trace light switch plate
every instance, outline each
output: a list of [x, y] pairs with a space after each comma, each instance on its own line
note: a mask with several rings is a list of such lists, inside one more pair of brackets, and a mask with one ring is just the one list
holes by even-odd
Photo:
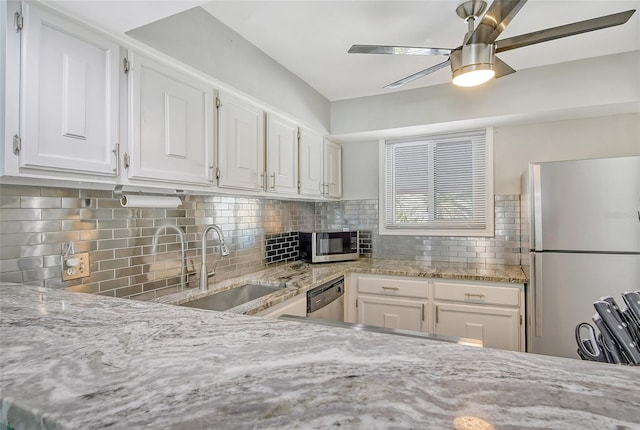
[[79, 253], [72, 255], [64, 255], [61, 260], [62, 268], [62, 280], [66, 281], [90, 276], [89, 263], [89, 252]]

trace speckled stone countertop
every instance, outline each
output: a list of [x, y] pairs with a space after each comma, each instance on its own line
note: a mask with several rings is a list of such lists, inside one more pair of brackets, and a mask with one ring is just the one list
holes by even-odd
[[0, 421], [14, 428], [81, 429], [255, 429], [324, 429], [329, 427], [383, 429], [393, 428], [518, 429], [562, 428], [567, 429], [640, 429], [640, 369], [537, 355], [461, 346], [454, 344], [218, 312], [24, 286], [1, 285], [0, 290]]
[[248, 283], [283, 286], [281, 290], [229, 310], [227, 312], [252, 315], [340, 276], [350, 273], [363, 273], [387, 275], [496, 282], [511, 284], [522, 284], [528, 281], [520, 266], [497, 266], [493, 268], [478, 268], [463, 264], [443, 263], [423, 263], [398, 260], [368, 259], [364, 258], [353, 262], [311, 264], [303, 262], [295, 262], [277, 266], [247, 275], [219, 282], [213, 278], [210, 282], [208, 291], [203, 292], [196, 288], [187, 289], [178, 293], [154, 299], [155, 302], [177, 305]]

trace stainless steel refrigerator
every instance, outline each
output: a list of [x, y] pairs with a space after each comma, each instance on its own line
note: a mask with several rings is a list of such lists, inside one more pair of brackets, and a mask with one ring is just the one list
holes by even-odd
[[640, 156], [556, 162], [531, 163], [521, 178], [521, 215], [522, 265], [529, 270], [530, 281], [527, 291], [527, 351], [532, 353], [578, 358], [574, 330], [578, 322], [590, 322], [594, 313], [593, 302], [602, 296], [611, 295], [622, 306], [621, 292], [640, 290]]

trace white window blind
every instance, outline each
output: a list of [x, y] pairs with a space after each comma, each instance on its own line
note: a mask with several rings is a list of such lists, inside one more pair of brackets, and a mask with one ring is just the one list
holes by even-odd
[[489, 181], [490, 170], [485, 130], [391, 141], [385, 141], [385, 227], [390, 229], [485, 230], [493, 210], [488, 205], [493, 199], [493, 195], [489, 200]]

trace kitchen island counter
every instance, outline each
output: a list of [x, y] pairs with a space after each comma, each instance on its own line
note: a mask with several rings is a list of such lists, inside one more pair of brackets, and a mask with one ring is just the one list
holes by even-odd
[[450, 343], [362, 332], [255, 317], [15, 285], [1, 285], [0, 290], [0, 385], [2, 401], [1, 422], [15, 428], [93, 429], [178, 428], [198, 429], [221, 428], [325, 428], [335, 426], [346, 428], [640, 428], [640, 391], [632, 387], [640, 378], [640, 369], [528, 354], [462, 346]]

